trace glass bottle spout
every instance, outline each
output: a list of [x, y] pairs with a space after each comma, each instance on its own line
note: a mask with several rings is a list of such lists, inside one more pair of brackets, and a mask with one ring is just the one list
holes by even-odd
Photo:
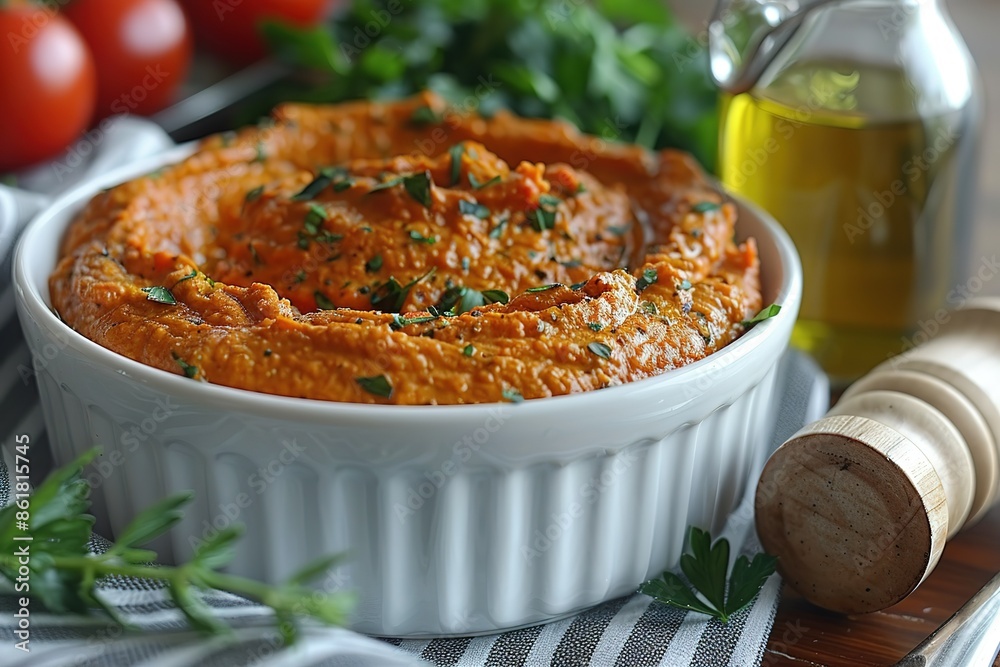
[[805, 16], [816, 8], [840, 0], [719, 0], [709, 26], [709, 51], [712, 76], [720, 88], [735, 95], [751, 90], [768, 66], [800, 27]]

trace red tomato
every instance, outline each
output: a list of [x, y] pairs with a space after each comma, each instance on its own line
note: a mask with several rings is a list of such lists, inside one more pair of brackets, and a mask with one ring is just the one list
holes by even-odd
[[98, 74], [97, 119], [119, 113], [151, 114], [167, 106], [174, 100], [176, 90], [188, 74], [193, 46], [185, 15], [176, 0], [74, 0], [63, 9], [65, 15], [74, 23], [86, 40], [93, 54]]
[[94, 108], [96, 85], [94, 64], [84, 41], [70, 23], [57, 14], [39, 7], [19, 3], [0, 8], [0, 90], [3, 98], [0, 104], [0, 171], [17, 169], [56, 155], [78, 136], [87, 126]]
[[274, 19], [302, 27], [308, 27], [316, 24], [324, 17], [327, 0], [182, 0], [189, 13], [199, 44], [234, 64], [245, 65], [266, 55], [266, 45], [258, 31], [257, 25], [264, 20]]

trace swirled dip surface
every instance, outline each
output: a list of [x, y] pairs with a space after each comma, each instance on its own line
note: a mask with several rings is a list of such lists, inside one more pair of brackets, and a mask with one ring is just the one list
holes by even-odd
[[649, 377], [697, 360], [733, 341], [761, 305], [755, 244], [734, 244], [735, 208], [721, 198], [689, 156], [669, 150], [657, 154], [579, 134], [564, 124], [499, 115], [489, 119], [450, 110], [438, 97], [424, 95], [399, 102], [280, 107], [270, 123], [209, 139], [187, 160], [98, 194], [69, 227], [50, 286], [54, 306], [65, 322], [98, 344], [146, 364], [203, 381], [281, 395], [363, 403], [454, 404], [535, 398], [592, 390]]

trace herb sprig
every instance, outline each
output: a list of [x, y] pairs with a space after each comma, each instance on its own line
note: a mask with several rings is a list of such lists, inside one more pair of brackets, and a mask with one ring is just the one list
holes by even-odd
[[764, 553], [757, 553], [751, 561], [744, 554], [737, 558], [727, 579], [730, 550], [729, 542], [723, 537], [712, 543], [709, 532], [691, 526], [689, 536], [689, 553], [683, 554], [680, 561], [681, 570], [693, 586], [694, 591], [674, 572], [666, 571], [659, 578], [648, 581], [640, 588], [641, 592], [664, 604], [712, 616], [725, 623], [736, 613], [751, 603], [766, 581], [775, 571], [777, 558]]
[[157, 554], [141, 546], [172, 529], [183, 517], [183, 507], [193, 499], [189, 492], [168, 497], [139, 513], [104, 554], [91, 554], [88, 548], [95, 518], [87, 513], [89, 485], [82, 477], [82, 470], [101, 453], [97, 447], [49, 475], [31, 496], [31, 559], [27, 565], [19, 563], [15, 547], [26, 543], [14, 540], [23, 532], [15, 519], [19, 508], [13, 504], [0, 510], [0, 576], [14, 583], [22, 566], [31, 569], [31, 593], [52, 613], [85, 615], [102, 608], [116, 623], [125, 624], [97, 595], [97, 582], [107, 577], [134, 577], [162, 582], [179, 609], [194, 628], [208, 634], [229, 633], [229, 627], [211, 615], [197, 592], [215, 588], [254, 600], [274, 609], [276, 623], [286, 644], [295, 640], [298, 617], [309, 617], [330, 625], [343, 625], [354, 602], [351, 593], [318, 594], [305, 585], [340, 562], [340, 556], [326, 557], [304, 567], [283, 584], [270, 585], [219, 571], [235, 557], [233, 546], [243, 533], [242, 526], [235, 524], [202, 541], [189, 562], [175, 566], [151, 565]]

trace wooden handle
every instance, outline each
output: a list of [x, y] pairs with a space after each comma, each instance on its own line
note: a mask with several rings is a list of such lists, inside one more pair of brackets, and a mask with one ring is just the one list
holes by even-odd
[[983, 515], [1000, 496], [1000, 301], [978, 301], [954, 313], [936, 338], [886, 363], [852, 386], [826, 417], [800, 430], [774, 453], [764, 468], [756, 493], [756, 524], [764, 549], [779, 557], [779, 569], [787, 582], [815, 604], [844, 613], [872, 612], [895, 604], [915, 589], [935, 567], [948, 538]]

